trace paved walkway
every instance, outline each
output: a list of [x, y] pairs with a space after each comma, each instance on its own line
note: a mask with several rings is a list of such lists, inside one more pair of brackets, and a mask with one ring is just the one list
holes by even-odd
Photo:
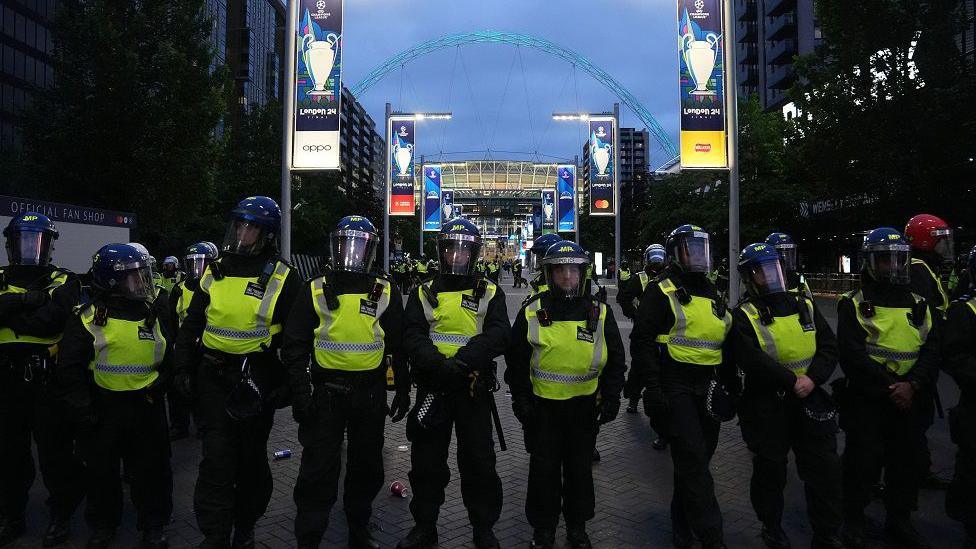
[[[596, 517], [588, 526], [594, 545], [601, 548], [671, 547], [669, 509], [672, 486], [672, 465], [668, 453], [651, 449], [652, 434], [643, 415], [622, 412], [616, 421], [603, 427], [597, 442], [603, 460], [594, 466], [597, 503]], [[723, 425], [720, 443], [712, 465], [729, 548], [763, 548], [749, 498], [750, 458], [735, 421]], [[528, 461], [519, 428], [504, 390], [496, 395], [509, 450], [498, 454], [498, 471], [502, 479], [505, 501], [496, 532], [503, 547], [526, 547], [532, 535], [524, 514]], [[268, 512], [258, 524], [258, 547], [287, 548], [295, 546], [291, 528], [295, 510], [292, 494], [301, 456], [296, 427], [288, 409], [279, 411], [269, 445], [269, 454], [278, 449], [292, 449], [293, 458], [272, 462], [275, 486]], [[173, 548], [191, 547], [201, 539], [192, 510], [192, 495], [200, 452], [200, 442], [192, 438], [174, 443], [175, 511], [169, 531]], [[915, 521], [935, 549], [961, 547], [963, 529], [944, 515], [944, 492], [923, 491]], [[439, 522], [441, 548], [472, 548], [470, 527], [461, 502], [452, 448], [451, 457], [453, 476]], [[385, 489], [376, 499], [373, 523], [382, 546], [391, 548], [412, 526], [407, 499], [392, 497]], [[802, 486], [793, 471], [788, 480], [784, 526], [798, 548], [808, 546], [810, 533], [805, 515]], [[402, 422], [388, 425], [384, 457], [387, 481], [400, 480], [406, 483], [409, 466], [409, 447]], [[938, 418], [929, 435], [935, 467], [949, 476], [956, 451], [949, 441], [946, 422]], [[30, 535], [11, 547], [37, 547], [46, 521], [43, 486], [38, 479], [32, 491], [29, 511]], [[339, 498], [323, 547], [345, 548], [345, 521]], [[138, 540], [131, 504], [127, 501], [118, 547], [134, 547]], [[504, 280], [510, 317], [514, 317], [527, 291], [514, 289]], [[79, 513], [75, 515], [73, 540], [64, 547], [83, 547], [88, 532]], [[959, 392], [945, 375], [940, 384], [947, 407], [955, 403]], [[883, 510], [877, 502], [868, 509], [877, 532], [883, 522]], [[626, 345], [632, 324], [614, 307]], [[819, 305], [832, 324], [835, 320], [833, 302], [825, 299]], [[610, 301], [614, 301], [615, 289], [610, 288]], [[561, 528], [558, 540], [563, 544], [564, 534]]]

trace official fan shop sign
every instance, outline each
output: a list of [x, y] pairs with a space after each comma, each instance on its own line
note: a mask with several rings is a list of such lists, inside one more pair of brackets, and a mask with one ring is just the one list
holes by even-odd
[[611, 117], [590, 118], [589, 125], [589, 132], [590, 172], [589, 183], [590, 191], [589, 214], [596, 216], [612, 216], [616, 213], [615, 194], [616, 185], [615, 144], [615, 120]]
[[558, 165], [557, 168], [557, 214], [558, 232], [572, 232], [576, 230], [576, 217], [575, 204], [576, 188], [575, 184], [576, 176], [576, 165]]
[[295, 78], [290, 89], [295, 95], [295, 103], [292, 158], [291, 167], [296, 170], [335, 170], [340, 168], [340, 127], [342, 18], [343, 0], [299, 0], [296, 43]]
[[389, 215], [398, 216], [411, 216], [415, 214], [414, 179], [415, 121], [413, 117], [407, 118], [390, 117], [388, 132], [388, 154], [390, 170], [389, 209]]
[[439, 231], [441, 227], [441, 165], [429, 165], [423, 167], [424, 175], [424, 183], [423, 187], [424, 195], [422, 202], [424, 210], [424, 231]]
[[728, 168], [726, 140], [725, 83], [724, 49], [725, 43], [721, 0], [678, 0], [679, 85], [680, 101], [680, 156], [682, 168], [715, 169]]

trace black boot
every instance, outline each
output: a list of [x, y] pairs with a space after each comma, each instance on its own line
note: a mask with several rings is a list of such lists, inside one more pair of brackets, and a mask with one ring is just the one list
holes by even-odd
[[474, 544], [477, 549], [499, 549], [500, 547], [499, 543], [491, 528], [479, 529], [474, 532], [473, 541]]
[[886, 519], [884, 532], [886, 541], [904, 549], [928, 549], [929, 547], [914, 527], [908, 514], [899, 513], [896, 515], [889, 515]]
[[534, 530], [532, 542], [530, 544], [530, 549], [553, 549], [555, 542], [555, 531], [551, 529], [544, 529], [540, 528]]
[[599, 451], [594, 447], [592, 455], [592, 461], [595, 462], [600, 462], [601, 460], [601, 456]]
[[43, 547], [48, 548], [63, 544], [68, 538], [70, 534], [69, 521], [67, 520], [52, 519], [44, 535], [42, 543]]
[[815, 536], [811, 543], [811, 549], [845, 549], [845, 545], [839, 537], [835, 535], [829, 536]]
[[349, 549], [380, 549], [380, 545], [373, 536], [368, 525], [356, 524], [357, 525], [350, 524], [348, 537]]
[[4, 546], [11, 543], [20, 537], [25, 533], [25, 522], [23, 517], [13, 519], [5, 517], [0, 517], [0, 546]]
[[695, 539], [690, 529], [687, 525], [678, 525], [672, 522], [672, 544], [679, 549], [686, 549], [691, 547], [695, 544]]
[[571, 549], [592, 549], [592, 544], [585, 530], [585, 524], [567, 524], [567, 541]]
[[196, 549], [230, 549], [230, 534], [225, 535], [211, 535], [206, 537]]
[[435, 526], [431, 525], [416, 524], [411, 530], [406, 537], [397, 544], [397, 549], [428, 549], [434, 547], [438, 544], [438, 534]]
[[91, 535], [87, 543], [87, 549], [105, 549], [110, 547], [115, 537], [115, 528], [101, 528], [95, 530]]
[[790, 541], [785, 532], [779, 525], [771, 526], [763, 525], [761, 533], [761, 537], [766, 546], [771, 549], [790, 549], [791, 547]]
[[667, 440], [662, 437], [658, 437], [652, 442], [652, 446], [654, 450], [662, 451], [666, 449], [668, 445]]
[[233, 540], [231, 546], [232, 549], [255, 549], [254, 525], [245, 525], [243, 526], [235, 526]]
[[167, 549], [169, 546], [167, 537], [163, 528], [161, 526], [156, 528], [150, 528], [143, 532], [141, 547], [143, 549]]

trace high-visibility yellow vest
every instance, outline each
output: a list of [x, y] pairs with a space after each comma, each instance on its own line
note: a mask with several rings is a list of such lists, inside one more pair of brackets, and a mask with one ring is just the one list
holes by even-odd
[[[897, 375], [902, 376], [906, 374], [913, 368], [932, 326], [932, 316], [926, 310], [925, 319], [921, 326], [915, 326], [910, 319], [912, 315], [912, 308], [873, 306], [874, 316], [866, 317], [861, 310], [860, 304], [864, 302], [862, 290], [858, 290], [845, 295], [852, 300], [858, 321], [867, 334], [865, 345], [868, 356]], [[916, 304], [923, 302], [923, 297], [912, 294]]]
[[532, 348], [530, 363], [530, 377], [534, 394], [540, 397], [555, 400], [564, 400], [575, 397], [594, 394], [597, 390], [599, 377], [607, 362], [607, 346], [605, 337], [606, 305], [598, 302], [599, 314], [596, 329], [591, 333], [587, 328], [587, 321], [553, 321], [547, 327], [541, 324], [538, 314], [542, 307], [541, 299], [534, 299], [524, 310], [527, 327], [527, 339]]
[[181, 325], [187, 316], [189, 307], [192, 301], [193, 296], [195, 292], [187, 287], [186, 281], [183, 281], [178, 284], [181, 292], [176, 304], [176, 312], [179, 324]]
[[329, 309], [324, 289], [327, 282], [323, 275], [310, 281], [313, 306], [320, 322], [314, 331], [314, 354], [317, 363], [321, 368], [350, 371], [361, 371], [374, 369], [382, 365], [385, 350], [384, 331], [380, 323], [381, 317], [389, 306], [391, 297], [391, 286], [389, 282], [380, 278], [375, 279], [383, 288], [377, 301], [370, 300], [370, 293], [336, 295], [340, 307], [334, 310]]
[[675, 320], [668, 334], [659, 335], [655, 341], [665, 344], [671, 357], [676, 361], [692, 364], [714, 366], [722, 363], [722, 346], [731, 327], [731, 318], [727, 311], [722, 311], [723, 317], [718, 317], [714, 312], [717, 303], [709, 298], [689, 294], [690, 300], [687, 304], [682, 304], [677, 295], [678, 288], [668, 277], [659, 283], [659, 287], [668, 299]]
[[935, 282], [939, 292], [940, 302], [936, 304], [936, 308], [943, 313], [943, 317], [949, 305], [948, 296], [942, 284], [941, 279], [928, 265], [924, 260], [918, 258], [914, 258], [910, 261], [912, 265], [919, 265], [923, 266], [931, 278]]
[[625, 269], [621, 269], [620, 272], [620, 282], [624, 282], [630, 279], [631, 277], [631, 273], [629, 270]]
[[801, 322], [799, 313], [780, 317], [772, 317], [772, 323], [767, 325], [762, 322], [759, 311], [752, 301], [746, 301], [740, 307], [750, 322], [756, 334], [761, 349], [775, 361], [798, 376], [805, 375], [816, 353], [816, 332], [814, 322], [814, 308], [811, 302], [801, 297], [803, 304], [808, 310], [811, 323], [805, 327]]
[[94, 323], [95, 307], [88, 307], [81, 313], [81, 319], [84, 326], [94, 339], [94, 356], [88, 367], [93, 372], [95, 383], [101, 388], [112, 391], [130, 391], [143, 389], [158, 379], [158, 369], [165, 356], [166, 340], [161, 330], [159, 322], [154, 322], [152, 328], [146, 328], [144, 320], [134, 321], [108, 317], [105, 326], [99, 326]]
[[[641, 286], [641, 292], [645, 291], [650, 281], [650, 275], [644, 271], [639, 271], [638, 276]], [[639, 304], [639, 299], [638, 302]]]
[[287, 264], [279, 260], [264, 290], [257, 284], [259, 276], [245, 277], [225, 276], [219, 280], [215, 279], [209, 265], [201, 278], [200, 290], [210, 296], [210, 302], [206, 310], [206, 325], [202, 338], [203, 344], [208, 348], [231, 354], [244, 354], [261, 351], [269, 347], [273, 336], [283, 330], [281, 325], [272, 323], [276, 305], [290, 269]]
[[[61, 333], [50, 336], [44, 337], [38, 337], [26, 334], [17, 333], [14, 328], [6, 326], [0, 326], [0, 345], [15, 343], [24, 343], [46, 345], [53, 345], [60, 341], [61, 337]], [[63, 271], [57, 270], [53, 270], [50, 274], [46, 284], [43, 289], [46, 292], [51, 296], [56, 288], [66, 283], [68, 279], [68, 274]], [[5, 289], [0, 289], [0, 295], [11, 294], [23, 294], [29, 292], [28, 288], [12, 285], [8, 283]], [[0, 267], [0, 275], [1, 277], [4, 269]]]
[[444, 291], [436, 293], [437, 307], [433, 307], [424, 294], [423, 286], [430, 290], [433, 280], [416, 289], [429, 326], [429, 337], [439, 351], [446, 357], [453, 357], [459, 349], [466, 345], [471, 338], [482, 332], [488, 305], [497, 292], [497, 286], [489, 281], [484, 281], [486, 285], [485, 293], [479, 300], [474, 297], [475, 289], [459, 291]]

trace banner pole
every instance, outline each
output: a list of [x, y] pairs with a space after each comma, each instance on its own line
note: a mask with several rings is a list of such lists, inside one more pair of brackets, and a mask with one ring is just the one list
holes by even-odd
[[613, 177], [614, 221], [615, 242], [614, 245], [615, 269], [615, 277], [618, 276], [619, 270], [621, 266], [621, 222], [620, 217], [621, 209], [620, 204], [619, 181], [619, 160], [620, 108], [619, 103], [614, 103], [613, 112], [614, 127], [613, 144]]
[[729, 286], [727, 302], [734, 306], [739, 301], [739, 274], [736, 268], [738, 253], [740, 249], [739, 202], [738, 132], [736, 68], [735, 59], [735, 27], [731, 0], [722, 0], [723, 16], [725, 27], [722, 39], [724, 58], [726, 113], [726, 126], [729, 170], [729, 229], [728, 272]]
[[285, 43], [285, 83], [283, 87], [283, 133], [281, 163], [281, 210], [282, 214], [280, 236], [281, 256], [287, 260], [291, 261], [291, 225], [292, 217], [291, 194], [291, 171], [295, 98], [296, 28], [299, 0], [288, 0]]
[[383, 268], [385, 273], [390, 274], [390, 248], [392, 241], [390, 234], [390, 220], [389, 211], [390, 207], [391, 179], [391, 175], [392, 167], [391, 162], [390, 143], [392, 138], [390, 130], [390, 119], [392, 112], [392, 108], [391, 103], [386, 103], [385, 120], [386, 144], [385, 155], [386, 153], [386, 172], [385, 176], [386, 186], [384, 197], [383, 228], [383, 240], [384, 244], [383, 255]]
[[579, 213], [579, 209], [577, 187], [579, 176], [581, 169], [579, 165], [579, 156], [578, 154], [574, 156], [574, 163], [575, 175], [574, 173], [573, 197], [574, 213], [573, 213], [575, 224], [575, 241], [577, 245], [580, 245], [580, 233], [582, 216]]
[[419, 233], [418, 262], [423, 254], [423, 245], [425, 224], [427, 212], [426, 211], [426, 198], [425, 179], [426, 175], [425, 168], [425, 155], [421, 155], [420, 170], [421, 175], [420, 184], [420, 202], [419, 206], [420, 210], [419, 221]]

